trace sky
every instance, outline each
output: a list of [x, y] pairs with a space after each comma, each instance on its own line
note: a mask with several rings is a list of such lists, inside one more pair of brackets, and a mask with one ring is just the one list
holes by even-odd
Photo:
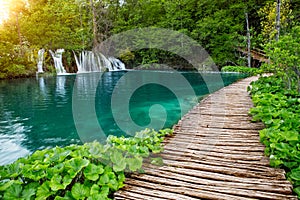
[[8, 0], [0, 0], [0, 25], [7, 17], [8, 19]]

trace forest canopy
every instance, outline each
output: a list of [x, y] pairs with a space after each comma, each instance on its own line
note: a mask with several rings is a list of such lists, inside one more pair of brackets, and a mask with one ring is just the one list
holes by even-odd
[[[249, 23], [252, 48], [263, 49], [265, 44], [275, 39], [276, 32], [274, 23], [276, 15], [276, 1], [266, 0], [234, 1], [220, 0], [205, 0], [201, 1], [193, 0], [123, 0], [38, 0], [8, 0], [6, 4], [2, 3], [2, 9], [5, 9], [0, 27], [0, 78], [13, 77], [32, 74], [36, 72], [38, 50], [42, 48], [46, 49], [44, 69], [48, 71], [54, 71], [53, 62], [48, 52], [49, 50], [64, 49], [63, 62], [68, 71], [76, 71], [76, 65], [72, 52], [78, 52], [84, 50], [91, 50], [112, 35], [137, 28], [152, 27], [164, 28], [181, 32], [195, 40], [206, 49], [220, 68], [226, 65], [237, 65], [246, 66], [247, 57], [238, 51], [238, 47], [247, 48], [247, 34], [245, 13], [247, 13]], [[128, 52], [118, 57], [131, 68], [140, 64], [159, 62], [168, 62], [168, 64], [187, 65], [183, 60], [167, 52], [147, 49], [134, 52]], [[287, 32], [299, 22], [299, 0], [281, 0], [281, 34]]]

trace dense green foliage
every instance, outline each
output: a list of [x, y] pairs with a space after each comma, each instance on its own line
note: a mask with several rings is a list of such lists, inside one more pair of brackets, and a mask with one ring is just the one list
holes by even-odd
[[[218, 66], [231, 65], [245, 65], [246, 61], [245, 56], [237, 51], [237, 47], [246, 48], [245, 13], [248, 13], [251, 32], [252, 47], [260, 47], [274, 38], [266, 38], [266, 32], [274, 32], [274, 1], [268, 0], [264, 1], [258, 0], [243, 1], [207, 0], [202, 1], [194, 0], [184, 0], [176, 1], [166, 0], [162, 1], [130, 0], [121, 1], [117, 0], [105, 0], [101, 1], [86, 0], [10, 0], [10, 18], [0, 26], [0, 78], [31, 74], [36, 70], [37, 51], [41, 48], [48, 50], [55, 50], [63, 47], [66, 51], [63, 55], [63, 62], [68, 72], [76, 72], [76, 67], [72, 51], [91, 50], [98, 44], [114, 34], [137, 28], [152, 27], [158, 27], [178, 31], [185, 34], [195, 40], [207, 50]], [[127, 52], [128, 57], [123, 54], [118, 56], [126, 63], [128, 68], [149, 63], [166, 63], [172, 66], [182, 65], [184, 69], [189, 66], [183, 59], [164, 51], [156, 49], [144, 49], [134, 52]], [[282, 5], [282, 31], [286, 32], [293, 24], [289, 21], [299, 19], [298, 5], [296, 1], [286, 3]], [[47, 52], [44, 70], [53, 72], [53, 61]], [[144, 41], [136, 40], [132, 43], [140, 43]], [[157, 37], [158, 42], [161, 37]], [[166, 42], [161, 39], [161, 43]]]
[[266, 48], [267, 55], [271, 61], [270, 63], [264, 65], [265, 70], [275, 73], [280, 78], [284, 81], [286, 89], [295, 89], [300, 92], [300, 46], [299, 47], [300, 41], [300, 26], [294, 26], [291, 31], [280, 37], [279, 41], [273, 41], [267, 44], [265, 50]]
[[233, 72], [246, 73], [252, 75], [256, 75], [260, 73], [261, 73], [260, 69], [256, 68], [251, 68], [243, 66], [226, 66], [222, 67], [221, 71], [224, 72]]
[[[158, 153], [162, 151], [162, 145], [161, 143], [166, 135], [172, 134], [172, 130], [165, 129], [158, 132], [147, 129], [137, 133], [135, 137], [129, 138], [110, 136], [107, 140], [107, 144], [103, 145], [97, 142], [89, 143], [82, 145], [73, 145], [61, 148], [59, 147], [37, 151], [28, 157], [22, 158], [11, 164], [4, 166], [0, 166], [0, 199], [8, 200], [25, 199], [25, 200], [38, 199], [42, 200], [47, 199], [78, 199], [99, 200], [110, 199], [113, 192], [124, 186], [125, 174], [131, 172], [140, 171], [143, 163], [143, 158], [149, 157], [151, 153]], [[152, 163], [159, 164], [159, 159], [155, 158]]]
[[261, 78], [257, 81], [252, 83], [251, 93], [255, 108], [252, 108], [250, 112], [253, 116], [253, 121], [261, 121], [265, 124], [266, 128], [260, 131], [260, 138], [262, 142], [266, 147], [265, 151], [266, 155], [270, 156], [270, 162], [273, 167], [283, 167], [287, 172], [287, 178], [291, 181], [294, 186], [294, 191], [300, 196], [300, 122], [300, 94], [295, 90], [287, 90], [283, 81], [278, 77], [272, 76], [270, 77], [265, 77]]

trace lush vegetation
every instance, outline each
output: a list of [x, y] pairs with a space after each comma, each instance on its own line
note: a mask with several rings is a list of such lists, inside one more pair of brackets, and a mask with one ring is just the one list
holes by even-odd
[[[100, 43], [114, 34], [137, 28], [150, 27], [160, 27], [178, 31], [187, 35], [203, 46], [210, 54], [218, 66], [227, 66], [221, 70], [256, 74], [260, 72], [272, 72], [275, 76], [263, 78], [252, 84], [251, 92], [255, 106], [251, 111], [254, 121], [263, 121], [267, 127], [260, 132], [261, 140], [266, 146], [266, 154], [270, 156], [271, 164], [276, 167], [284, 167], [287, 171], [287, 177], [294, 184], [296, 193], [300, 196], [300, 148], [299, 144], [300, 98], [300, 25], [300, 0], [282, 0], [280, 32], [279, 40], [274, 40], [277, 34], [276, 25], [276, 2], [272, 0], [227, 1], [223, 0], [182, 0], [178, 1], [164, 0], [127, 0], [123, 1], [115, 0], [9, 0], [9, 19], [0, 25], [0, 78], [10, 78], [30, 75], [36, 71], [37, 51], [42, 48], [46, 49], [44, 69], [53, 72], [53, 62], [47, 51], [64, 48], [63, 62], [68, 71], [76, 71], [73, 51], [92, 50]], [[83, 199], [89, 195], [89, 199], [108, 199], [112, 192], [122, 187], [126, 170], [131, 171], [140, 170], [143, 158], [160, 151], [162, 138], [170, 131], [157, 133], [147, 130], [130, 139], [124, 138], [109, 137], [107, 145], [95, 143], [38, 151], [26, 158], [22, 158], [12, 164], [0, 168], [0, 198], [9, 199], [44, 199], [48, 197], [58, 199], [67, 198]], [[176, 65], [189, 66], [184, 59], [165, 51], [157, 49], [147, 49], [131, 52], [125, 46], [123, 53], [118, 56], [130, 67], [151, 63], [166, 63]], [[245, 13], [248, 13], [252, 48], [263, 49], [270, 61], [259, 69], [245, 68], [247, 59], [238, 49], [247, 49]], [[133, 38], [133, 43], [144, 43]], [[161, 38], [157, 36], [157, 41], [163, 43]], [[178, 36], [178, 43], [182, 42]], [[152, 162], [161, 162], [157, 159]]]
[[300, 26], [294, 26], [290, 31], [280, 37], [279, 41], [272, 41], [266, 45], [265, 50], [270, 58], [271, 63], [264, 64], [263, 69], [272, 72], [277, 75], [281, 79], [284, 81], [285, 87], [289, 90], [294, 89], [300, 92], [300, 46], [299, 47], [300, 39]]
[[[55, 50], [61, 48], [66, 50], [63, 56], [63, 63], [69, 72], [76, 72], [76, 66], [72, 51], [78, 52], [82, 50], [91, 50], [103, 41], [112, 35], [123, 31], [145, 27], [160, 27], [178, 31], [187, 35], [203, 46], [210, 54], [218, 66], [235, 65], [246, 65], [246, 56], [237, 51], [237, 46], [246, 50], [246, 26], [245, 13], [248, 13], [251, 38], [251, 47], [260, 48], [273, 39], [276, 32], [274, 24], [276, 14], [274, 0], [268, 0], [263, 1], [257, 0], [244, 1], [206, 0], [202, 1], [194, 0], [183, 0], [177, 1], [165, 0], [161, 1], [153, 0], [149, 1], [143, 0], [105, 0], [101, 1], [89, 0], [9, 0], [9, 18], [0, 25], [0, 78], [21, 76], [31, 74], [36, 71], [37, 51], [42, 48], [46, 48], [44, 70], [53, 72], [53, 61], [47, 50]], [[151, 63], [166, 63], [172, 65], [189, 66], [185, 60], [167, 52], [156, 49], [144, 49], [133, 52], [127, 52], [125, 46], [124, 53], [118, 56], [130, 67]], [[299, 0], [291, 1], [282, 1], [281, 26], [281, 33], [290, 30], [292, 20], [299, 21]], [[137, 40], [133, 43], [139, 43], [144, 42]], [[161, 37], [157, 37], [158, 43]]]
[[[107, 144], [103, 145], [97, 142], [89, 143], [82, 145], [73, 145], [61, 148], [59, 147], [38, 151], [27, 157], [21, 158], [13, 163], [5, 166], [0, 166], [0, 199], [8, 200], [25, 199], [25, 200], [38, 199], [42, 200], [47, 199], [75, 199], [102, 200], [111, 198], [113, 192], [124, 186], [125, 176], [128, 173], [142, 170], [143, 159], [150, 156], [153, 153], [160, 153], [163, 149], [161, 143], [166, 135], [172, 134], [172, 130], [166, 129], [157, 132], [153, 130], [146, 129], [136, 134], [135, 137], [129, 138], [110, 136], [107, 140]], [[152, 159], [151, 163], [156, 164], [162, 164], [162, 160], [158, 157]]]
[[243, 66], [226, 66], [222, 67], [221, 71], [224, 72], [233, 72], [246, 73], [252, 75], [256, 75], [262, 72], [261, 71], [261, 70], [257, 68], [251, 68]]
[[281, 36], [279, 40], [268, 43], [265, 48], [271, 62], [264, 64], [263, 69], [272, 72], [274, 75], [270, 77], [262, 77], [257, 81], [251, 84], [251, 91], [252, 97], [255, 107], [250, 110], [254, 121], [261, 121], [265, 124], [266, 128], [260, 131], [260, 137], [262, 142], [266, 147], [265, 153], [269, 156], [271, 165], [275, 167], [283, 167], [287, 172], [287, 178], [293, 183], [295, 192], [300, 196], [300, 110], [300, 50], [299, 46], [300, 26], [294, 26], [290, 31]]
[[264, 77], [251, 84], [252, 86], [251, 91], [252, 97], [255, 107], [250, 110], [254, 121], [261, 121], [265, 124], [266, 128], [260, 131], [260, 138], [262, 142], [266, 147], [265, 151], [266, 155], [270, 156], [270, 164], [275, 167], [283, 167], [287, 172], [287, 178], [293, 183], [295, 192], [300, 196], [300, 122], [300, 94], [295, 90], [287, 90], [283, 80], [276, 76], [269, 77]]

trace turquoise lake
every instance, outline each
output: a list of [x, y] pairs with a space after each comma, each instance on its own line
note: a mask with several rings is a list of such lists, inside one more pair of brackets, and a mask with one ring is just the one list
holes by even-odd
[[[52, 77], [41, 77], [0, 81], [0, 165], [8, 164], [39, 149], [75, 144], [79, 144], [101, 138], [98, 134], [99, 126], [105, 136], [112, 135], [121, 135], [130, 136], [140, 128], [144, 128], [152, 123], [160, 127], [171, 127], [204, 96], [247, 76], [243, 74], [233, 73], [201, 73], [191, 72], [121, 71], [119, 72], [93, 73]], [[191, 87], [194, 94], [188, 92]]]

